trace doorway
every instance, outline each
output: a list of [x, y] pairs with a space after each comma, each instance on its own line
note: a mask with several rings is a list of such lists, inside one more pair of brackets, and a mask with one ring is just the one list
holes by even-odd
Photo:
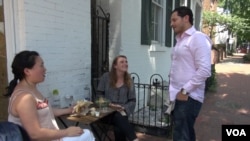
[[109, 13], [105, 13], [101, 6], [97, 6], [96, 4], [96, 0], [92, 0], [91, 3], [91, 73], [92, 93], [92, 99], [95, 99], [96, 89], [99, 79], [103, 74], [104, 73], [109, 71], [109, 27], [110, 17]]
[[7, 120], [7, 114], [8, 98], [7, 98], [2, 95], [6, 94], [6, 87], [8, 86], [7, 73], [7, 61], [6, 48], [6, 44], [4, 28], [4, 13], [3, 0], [0, 0], [0, 65], [1, 63], [0, 68], [0, 107], [1, 109], [0, 109], [2, 114], [0, 116], [0, 121], [4, 121]]

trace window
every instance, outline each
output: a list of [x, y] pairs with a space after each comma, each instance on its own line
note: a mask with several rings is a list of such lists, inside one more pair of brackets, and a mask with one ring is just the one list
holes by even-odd
[[176, 0], [175, 3], [175, 7], [184, 6], [188, 6], [189, 8], [191, 4], [191, 0]]
[[186, 4], [186, 0], [180, 0], [180, 6], [185, 6]]
[[141, 0], [142, 4], [141, 29], [141, 44], [145, 45], [158, 44], [163, 45], [165, 42], [165, 46], [171, 47], [172, 37], [171, 39], [172, 34], [172, 30], [170, 26], [170, 19], [171, 13], [173, 6], [173, 0], [166, 0], [168, 1], [162, 0]]
[[162, 36], [162, 30], [163, 18], [162, 20], [163, 16], [163, 4], [162, 0], [152, 0], [152, 11], [151, 9], [152, 15], [152, 24], [151, 22], [152, 26], [152, 40], [156, 42], [157, 43], [161, 43], [162, 39], [161, 40]]

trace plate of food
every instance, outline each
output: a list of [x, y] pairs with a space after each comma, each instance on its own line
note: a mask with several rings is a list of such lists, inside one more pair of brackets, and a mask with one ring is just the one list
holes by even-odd
[[93, 105], [93, 102], [85, 100], [80, 100], [79, 102], [78, 100], [76, 104], [73, 108], [73, 114], [70, 116], [82, 116], [86, 115], [89, 111], [90, 108], [89, 107], [92, 103]]

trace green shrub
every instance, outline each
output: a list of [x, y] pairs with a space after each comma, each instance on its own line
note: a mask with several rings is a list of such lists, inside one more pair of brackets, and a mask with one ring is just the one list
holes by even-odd
[[250, 62], [250, 53], [247, 54], [243, 56], [243, 61], [246, 62]]
[[207, 77], [205, 88], [205, 92], [210, 91], [216, 91], [217, 83], [216, 79], [216, 75], [215, 64], [212, 64], [211, 67], [211, 75], [208, 79]]

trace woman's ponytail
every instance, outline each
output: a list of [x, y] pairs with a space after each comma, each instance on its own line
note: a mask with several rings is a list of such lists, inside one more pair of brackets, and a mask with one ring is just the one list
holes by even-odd
[[13, 94], [14, 89], [16, 86], [18, 82], [18, 78], [15, 77], [11, 82], [10, 80], [9, 86], [7, 88], [7, 94], [6, 92], [5, 96], [11, 96], [12, 92]]

